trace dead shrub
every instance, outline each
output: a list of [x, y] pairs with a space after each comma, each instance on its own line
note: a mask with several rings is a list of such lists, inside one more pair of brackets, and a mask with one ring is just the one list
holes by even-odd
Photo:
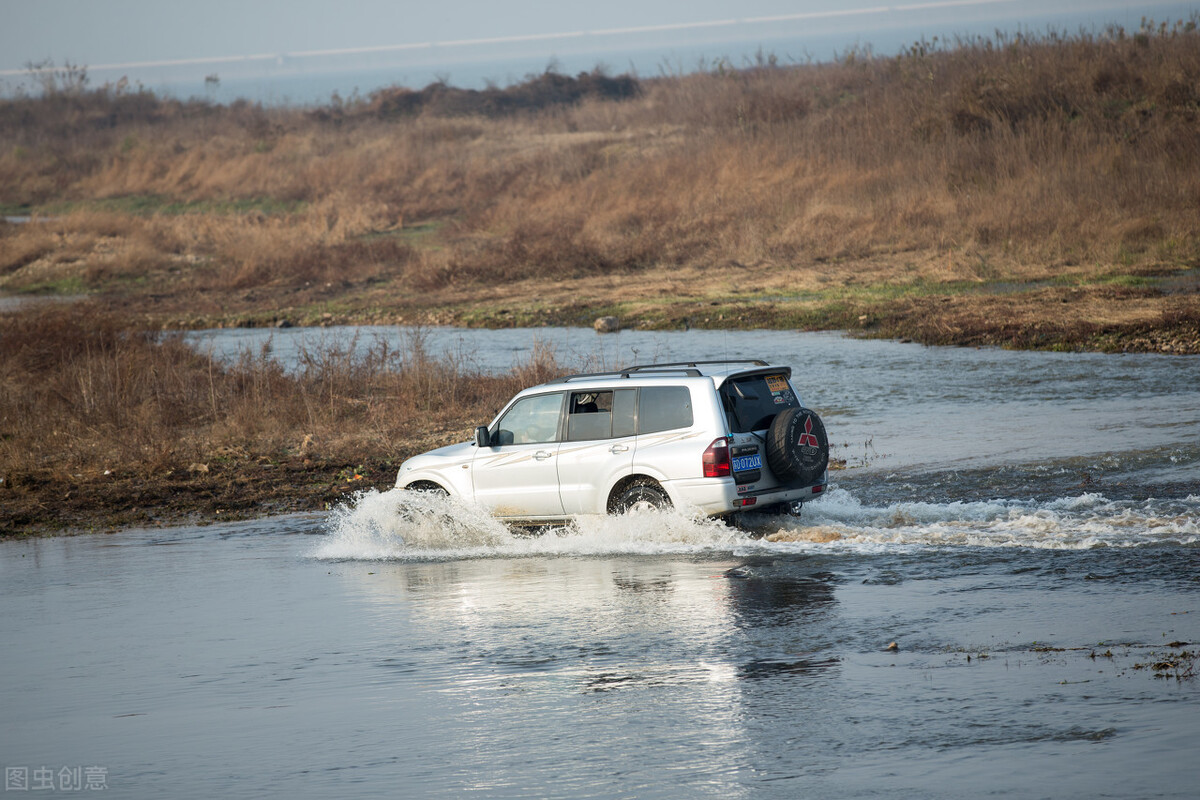
[[640, 91], [639, 80], [629, 75], [610, 77], [598, 68], [591, 73], [583, 72], [573, 77], [549, 70], [503, 89], [493, 86], [480, 90], [456, 88], [439, 81], [419, 90], [397, 87], [378, 90], [372, 93], [364, 111], [382, 118], [418, 116], [424, 113], [439, 116], [475, 116], [498, 117], [546, 109], [554, 106], [573, 105], [587, 99], [619, 101], [635, 97]]
[[178, 469], [234, 451], [279, 458], [297, 453], [356, 462], [404, 457], [435, 431], [459, 431], [464, 437], [472, 425], [487, 421], [512, 394], [529, 383], [545, 381], [563, 372], [552, 352], [541, 349], [506, 375], [489, 375], [462, 354], [432, 355], [418, 332], [398, 349], [383, 341], [321, 344], [302, 350], [296, 370], [285, 369], [264, 351], [243, 353], [238, 362], [226, 365], [196, 351], [177, 336], [138, 330], [125, 320], [84, 303], [71, 307], [43, 307], [0, 316], [0, 473], [15, 474], [48, 469], [100, 471], [117, 467], [131, 471]]

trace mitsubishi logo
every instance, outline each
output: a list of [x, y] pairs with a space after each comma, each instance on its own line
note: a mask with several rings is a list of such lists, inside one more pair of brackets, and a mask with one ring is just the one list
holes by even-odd
[[812, 434], [813, 424], [811, 414], [805, 418], [805, 432], [801, 434], [798, 442], [798, 446], [806, 446], [819, 447], [818, 438]]

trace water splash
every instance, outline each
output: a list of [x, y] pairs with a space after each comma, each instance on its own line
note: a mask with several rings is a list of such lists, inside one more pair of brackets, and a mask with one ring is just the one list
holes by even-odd
[[456, 501], [435, 493], [392, 490], [381, 492], [373, 489], [356, 494], [351, 503], [337, 506], [332, 512], [328, 524], [332, 535], [317, 549], [317, 558], [371, 560], [409, 557], [416, 552], [451, 550], [492, 550], [510, 543], [513, 537], [509, 529], [477, 506]]
[[1200, 546], [1200, 503], [1196, 497], [1172, 500], [1114, 501], [1094, 492], [1047, 502], [1004, 499], [974, 502], [931, 503], [915, 501], [867, 507], [848, 491], [835, 489], [819, 502], [806, 507], [803, 519], [785, 519], [779, 530], [785, 532], [811, 526], [840, 534], [840, 545], [892, 545], [1022, 547], [1045, 549], [1088, 549], [1096, 547]]
[[1170, 500], [1114, 501], [1093, 493], [1043, 503], [1015, 500], [933, 503], [915, 501], [876, 506], [865, 505], [849, 491], [836, 489], [805, 507], [802, 517], [745, 516], [736, 527], [723, 521], [676, 510], [650, 511], [622, 516], [580, 516], [565, 524], [532, 532], [505, 526], [478, 506], [435, 494], [397, 490], [364, 492], [332, 512], [328, 524], [330, 534], [313, 553], [316, 558], [342, 560], [417, 560], [531, 556], [654, 555], [745, 555], [818, 550], [825, 552], [878, 552], [899, 547], [1012, 547], [1083, 550], [1097, 547], [1200, 546], [1200, 497]]
[[705, 551], [730, 552], [736, 545], [751, 542], [751, 535], [711, 518], [674, 511], [644, 511], [621, 516], [580, 516], [563, 525], [531, 531], [507, 527], [478, 506], [438, 494], [393, 489], [382, 493], [372, 489], [357, 495], [353, 502], [334, 509], [328, 524], [331, 534], [313, 554], [320, 559], [401, 559], [412, 560], [535, 555], [665, 554], [670, 553], [692, 554]]

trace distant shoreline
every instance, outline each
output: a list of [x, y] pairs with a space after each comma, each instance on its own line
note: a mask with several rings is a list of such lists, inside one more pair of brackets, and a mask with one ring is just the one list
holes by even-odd
[[[269, 55], [255, 53], [249, 60], [227, 55], [206, 58], [199, 52], [173, 67], [140, 67], [133, 63], [89, 63], [75, 54], [65, 54], [66, 59], [89, 70], [95, 85], [127, 80], [132, 87], [143, 86], [162, 97], [227, 104], [242, 100], [274, 107], [311, 108], [327, 104], [331, 97], [366, 96], [380, 88], [404, 86], [415, 90], [441, 80], [466, 89], [512, 85], [551, 67], [568, 74], [591, 71], [601, 64], [617, 72], [631, 72], [645, 78], [702, 71], [721, 61], [736, 69], [751, 66], [759, 55], [769, 55], [785, 65], [834, 62], [852, 50], [868, 50], [882, 57], [892, 57], [918, 40], [990, 37], [997, 31], [1042, 33], [1053, 29], [1072, 35], [1081, 30], [1100, 32], [1105, 26], [1093, 12], [1046, 7], [1011, 9], [1006, 2], [974, 9], [963, 2], [964, 17], [947, 16], [944, 8], [909, 9], [902, 18], [891, 20], [885, 15], [838, 17], [836, 8], [825, 20], [805, 16], [789, 24], [785, 19], [742, 27], [741, 33], [732, 36], [730, 26], [683, 25], [675, 33], [668, 30], [587, 39], [572, 31], [558, 39], [537, 35], [525, 41], [440, 48], [416, 42], [397, 42], [372, 49], [378, 52], [356, 56], [354, 47], [345, 54], [293, 58], [286, 51]], [[1105, 18], [1131, 30], [1141, 17], [1171, 23], [1195, 10], [1187, 4], [1166, 2], [1135, 6], [1126, 13], [1111, 11]], [[0, 78], [0, 98], [29, 83], [28, 70], [15, 63]], [[37, 88], [34, 80], [26, 91]]]

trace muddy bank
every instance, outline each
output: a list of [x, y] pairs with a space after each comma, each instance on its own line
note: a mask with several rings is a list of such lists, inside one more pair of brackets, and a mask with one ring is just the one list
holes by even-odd
[[233, 299], [207, 312], [183, 311], [186, 298], [146, 297], [133, 295], [69, 296], [0, 296], [0, 314], [46, 303], [85, 302], [129, 317], [132, 324], [159, 330], [197, 330], [218, 328], [313, 327], [356, 325], [455, 326], [489, 328], [557, 326], [590, 328], [598, 316], [617, 316], [623, 329], [682, 330], [692, 329], [842, 331], [858, 336], [914, 341], [925, 345], [1002, 347], [1006, 349], [1181, 354], [1200, 354], [1200, 276], [1193, 277], [1178, 291], [1105, 287], [1060, 287], [998, 293], [950, 293], [877, 300], [810, 299], [795, 297], [731, 295], [656, 299], [653, 303], [629, 299], [636, 287], [606, 293], [585, 285], [573, 292], [554, 286], [525, 287], [534, 300], [517, 297], [496, 299], [492, 291], [461, 298], [433, 295], [420, 298], [346, 296], [302, 305], [286, 305], [286, 299], [270, 296], [250, 302]]
[[428, 356], [415, 341], [408, 350], [382, 345], [357, 353], [336, 345], [310, 348], [302, 370], [289, 373], [262, 351], [226, 365], [188, 345], [181, 337], [148, 331], [126, 317], [99, 311], [93, 303], [70, 307], [49, 304], [0, 317], [0, 535], [73, 529], [107, 529], [199, 518], [318, 509], [357, 486], [390, 484], [402, 458], [464, 438], [472, 422], [489, 416], [518, 389], [561, 373], [551, 357], [531, 358], [502, 375], [484, 375], [468, 366]]
[[196, 464], [151, 471], [135, 469], [70, 474], [48, 471], [31, 471], [5, 475], [0, 486], [0, 539], [34, 536], [111, 532], [126, 528], [210, 523], [294, 512], [323, 511], [367, 487], [386, 488], [394, 483], [397, 465], [386, 462], [364, 465], [300, 458], [269, 459], [249, 456], [228, 464]]

